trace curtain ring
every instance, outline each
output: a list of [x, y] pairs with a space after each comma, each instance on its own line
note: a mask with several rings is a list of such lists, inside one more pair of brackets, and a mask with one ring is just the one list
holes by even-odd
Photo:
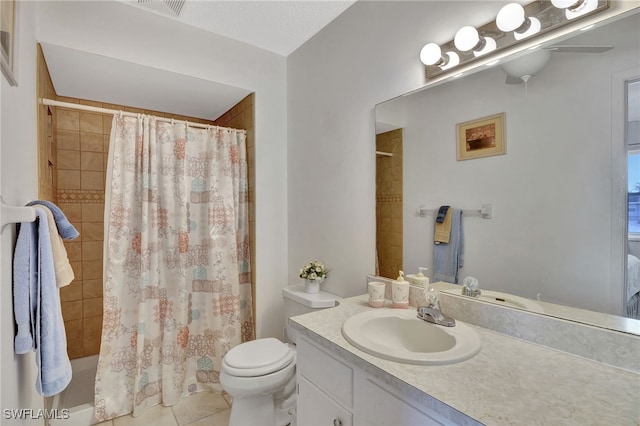
[[121, 109], [119, 112], [119, 117], [121, 120], [123, 116], [123, 112]]

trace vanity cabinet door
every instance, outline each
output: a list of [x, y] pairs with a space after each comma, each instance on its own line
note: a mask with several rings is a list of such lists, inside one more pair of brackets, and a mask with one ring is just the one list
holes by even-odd
[[395, 391], [380, 383], [363, 372], [358, 371], [355, 378], [354, 389], [354, 406], [353, 410], [354, 422], [359, 425], [382, 426], [392, 425], [397, 426], [415, 426], [450, 425], [455, 424], [432, 410], [397, 395]]
[[352, 426], [352, 417], [351, 413], [314, 385], [302, 376], [298, 375], [297, 419], [297, 426]]
[[350, 409], [352, 407], [353, 395], [353, 371], [352, 367], [344, 363], [325, 351], [303, 337], [299, 337], [297, 344], [297, 374], [303, 376], [325, 393], [329, 395], [346, 407]]

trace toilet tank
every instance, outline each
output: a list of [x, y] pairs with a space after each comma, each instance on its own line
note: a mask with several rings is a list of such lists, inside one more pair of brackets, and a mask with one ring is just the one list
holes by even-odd
[[318, 293], [305, 293], [304, 284], [295, 284], [287, 286], [283, 290], [285, 322], [285, 330], [284, 335], [285, 341], [295, 344], [297, 339], [296, 330], [289, 326], [288, 322], [288, 318], [316, 311], [320, 309], [324, 309], [336, 306], [341, 297], [333, 294], [322, 291]]

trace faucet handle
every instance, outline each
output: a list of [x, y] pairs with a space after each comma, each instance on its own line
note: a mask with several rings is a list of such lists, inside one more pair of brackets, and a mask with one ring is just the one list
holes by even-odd
[[439, 300], [440, 296], [438, 290], [437, 290], [432, 286], [431, 286], [426, 290], [425, 291], [425, 296], [428, 306], [434, 308], [439, 309]]
[[463, 286], [469, 287], [468, 288], [473, 291], [478, 288], [479, 284], [479, 282], [476, 278], [469, 276], [468, 276], [464, 278], [463, 282]]

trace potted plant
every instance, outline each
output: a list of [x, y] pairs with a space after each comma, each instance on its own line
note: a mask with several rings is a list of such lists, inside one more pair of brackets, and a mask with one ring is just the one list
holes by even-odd
[[299, 276], [305, 280], [305, 291], [308, 293], [319, 293], [319, 285], [323, 282], [327, 275], [329, 271], [322, 262], [318, 261], [312, 261], [301, 268]]

